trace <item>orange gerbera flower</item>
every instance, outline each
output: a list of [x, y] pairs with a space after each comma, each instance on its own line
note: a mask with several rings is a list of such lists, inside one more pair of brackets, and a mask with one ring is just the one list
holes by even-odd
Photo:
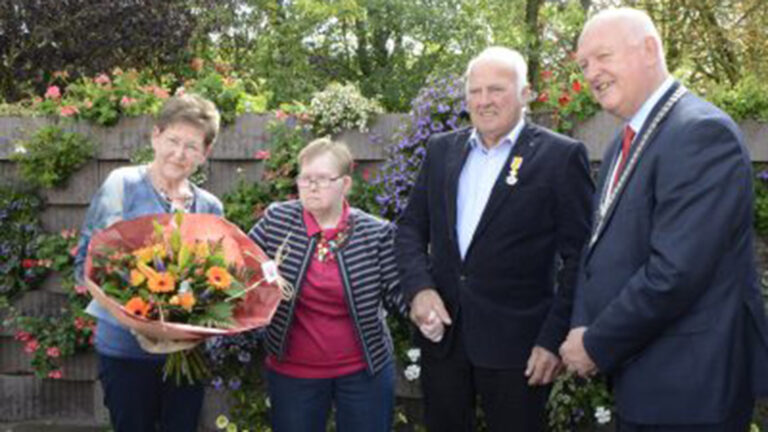
[[206, 273], [207, 278], [209, 283], [216, 288], [221, 289], [226, 289], [230, 286], [232, 281], [232, 277], [225, 268], [214, 266], [209, 269]]
[[144, 317], [146, 317], [151, 309], [151, 305], [144, 301], [141, 297], [135, 296], [128, 301], [125, 305], [126, 310], [130, 313]]
[[154, 277], [149, 278], [148, 285], [149, 290], [156, 293], [171, 292], [175, 290], [175, 278], [170, 274], [166, 272], [162, 272], [164, 273], [159, 273]]

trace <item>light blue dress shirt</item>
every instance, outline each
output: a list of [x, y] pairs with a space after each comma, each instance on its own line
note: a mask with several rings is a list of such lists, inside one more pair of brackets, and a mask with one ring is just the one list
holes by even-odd
[[468, 142], [470, 150], [461, 172], [458, 183], [456, 228], [459, 248], [463, 260], [465, 258], [473, 237], [491, 193], [493, 187], [501, 172], [505, 168], [505, 164], [519, 136], [524, 124], [522, 117], [513, 129], [495, 147], [488, 149], [483, 145], [476, 129], [473, 130]]

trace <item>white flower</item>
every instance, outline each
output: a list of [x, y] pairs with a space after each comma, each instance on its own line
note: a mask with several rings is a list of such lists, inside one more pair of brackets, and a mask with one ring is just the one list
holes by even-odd
[[409, 381], [413, 381], [419, 378], [420, 374], [420, 366], [416, 364], [411, 364], [404, 370], [404, 374], [405, 378]]
[[418, 348], [411, 348], [406, 353], [411, 362], [415, 363], [419, 361], [421, 353], [420, 349]]
[[595, 414], [594, 414], [596, 419], [599, 424], [608, 424], [611, 420], [611, 411], [605, 407], [599, 405], [595, 410]]
[[17, 145], [14, 151], [19, 154], [26, 154], [27, 152], [26, 148], [22, 145]]
[[265, 397], [265, 405], [267, 408], [271, 408], [271, 402], [269, 397]]

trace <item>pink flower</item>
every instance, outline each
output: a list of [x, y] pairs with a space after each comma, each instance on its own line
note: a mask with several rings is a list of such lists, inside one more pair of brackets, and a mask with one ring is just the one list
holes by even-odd
[[93, 107], [93, 102], [90, 100], [86, 100], [84, 103], [85, 107], [89, 109]]
[[369, 181], [370, 177], [370, 171], [368, 168], [364, 168], [361, 175], [364, 181]]
[[73, 105], [65, 105], [67, 106], [62, 106], [60, 109], [60, 115], [64, 117], [71, 117], [79, 113], [79, 111], [77, 107]]
[[275, 112], [275, 116], [277, 120], [282, 120], [287, 118], [290, 116], [284, 111], [279, 109]]
[[87, 287], [83, 285], [78, 285], [76, 284], [74, 288], [77, 294], [83, 295], [87, 293], [88, 291]]
[[48, 373], [48, 377], [54, 379], [61, 379], [63, 376], [63, 374], [61, 370], [53, 370]]
[[47, 348], [46, 352], [47, 356], [54, 358], [58, 358], [59, 357], [61, 353], [59, 348], [54, 346], [55, 347], [51, 347]]
[[28, 332], [24, 331], [18, 331], [14, 336], [15, 339], [22, 342], [25, 342], [31, 339], [31, 334]]
[[76, 317], [74, 320], [74, 324], [75, 328], [79, 330], [83, 329], [86, 325], [85, 326], [85, 321], [80, 317]]
[[137, 102], [137, 99], [126, 96], [123, 96], [120, 102], [120, 104], [124, 107], [128, 107], [132, 105]]
[[75, 257], [77, 254], [78, 250], [78, 246], [76, 245], [69, 250], [69, 254], [73, 257]]
[[549, 96], [547, 92], [543, 92], [537, 97], [537, 101], [540, 102], [546, 102], [549, 100]]
[[259, 150], [254, 153], [254, 158], [257, 160], [266, 160], [270, 158], [271, 154], [269, 150]]
[[48, 99], [58, 99], [61, 97], [61, 93], [59, 87], [54, 85], [49, 87], [48, 88], [45, 94], [45, 98]]
[[39, 346], [39, 342], [35, 339], [31, 339], [25, 344], [24, 351], [29, 354], [33, 353], [37, 350]]
[[170, 97], [169, 92], [162, 88], [157, 86], [153, 86], [153, 92], [155, 96], [161, 99], [166, 99]]
[[97, 76], [94, 80], [95, 84], [105, 85], [109, 85], [111, 82], [110, 78], [105, 74], [103, 73]]

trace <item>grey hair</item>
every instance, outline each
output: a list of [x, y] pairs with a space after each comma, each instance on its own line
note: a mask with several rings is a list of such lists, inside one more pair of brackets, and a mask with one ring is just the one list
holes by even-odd
[[474, 67], [481, 62], [490, 61], [501, 64], [515, 72], [517, 79], [517, 86], [519, 95], [522, 95], [522, 91], [528, 84], [527, 74], [528, 70], [527, 64], [524, 58], [518, 51], [508, 48], [500, 46], [492, 46], [485, 49], [478, 55], [471, 60], [468, 65], [464, 76], [465, 84], [465, 89], [468, 95], [469, 76]]
[[627, 7], [622, 7], [603, 10], [597, 13], [593, 16], [585, 23], [583, 31], [579, 38], [579, 44], [582, 38], [589, 28], [594, 24], [607, 21], [620, 20], [632, 26], [630, 33], [635, 40], [640, 40], [647, 36], [652, 37], [658, 45], [661, 64], [666, 71], [666, 64], [661, 36], [651, 17], [645, 11]]

